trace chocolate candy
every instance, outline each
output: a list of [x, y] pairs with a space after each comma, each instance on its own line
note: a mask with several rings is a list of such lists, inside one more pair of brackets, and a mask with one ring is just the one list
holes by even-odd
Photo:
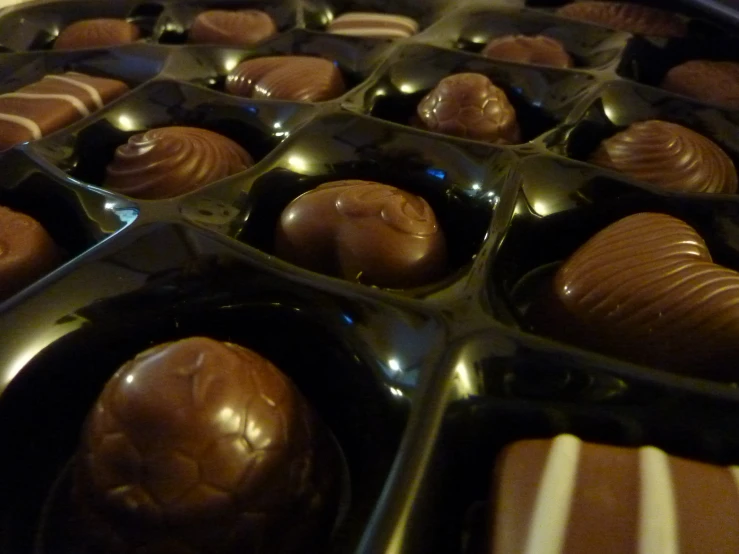
[[542, 35], [531, 36], [521, 35], [508, 35], [493, 39], [485, 46], [481, 53], [488, 58], [528, 64], [533, 64], [565, 68], [573, 67], [573, 60], [558, 40]]
[[330, 33], [352, 36], [382, 39], [393, 39], [406, 38], [417, 33], [419, 28], [418, 23], [412, 18], [400, 15], [359, 12], [349, 12], [339, 16], [330, 23], [326, 30]]
[[54, 43], [54, 49], [102, 48], [132, 43], [136, 41], [140, 35], [139, 27], [123, 19], [92, 19], [78, 21], [65, 28], [58, 36]]
[[656, 447], [627, 448], [584, 442], [574, 436], [564, 434], [552, 439], [523, 440], [510, 445], [502, 454], [495, 472], [492, 554], [596, 553], [605, 554], [670, 553], [689, 554], [730, 554], [739, 551], [739, 531], [734, 523], [739, 513], [739, 495], [737, 489], [738, 466], [722, 467], [669, 455]]
[[494, 143], [517, 143], [521, 140], [519, 127], [516, 118], [515, 110], [508, 100], [504, 91], [494, 85], [486, 76], [475, 73], [460, 73], [442, 79], [433, 90], [426, 95], [418, 105], [417, 114], [422, 125], [429, 130], [451, 135]]
[[132, 197], [144, 199], [163, 199], [181, 195], [251, 167], [253, 163], [251, 156], [240, 146], [229, 138], [205, 129], [189, 127], [172, 126], [154, 129], [132, 136], [127, 143], [118, 147], [113, 161], [107, 166], [106, 187]]
[[677, 124], [656, 120], [633, 123], [625, 130], [603, 141], [590, 158], [591, 163], [614, 169], [635, 178], [671, 191], [682, 192], [734, 193], [737, 189], [737, 173], [732, 161], [719, 146], [698, 133]]
[[58, 75], [47, 75], [42, 80], [23, 87], [15, 92], [0, 95], [0, 149], [6, 149], [16, 144], [38, 139], [45, 135], [58, 130], [88, 115], [129, 90], [126, 84], [117, 80], [88, 76], [74, 71]]
[[247, 348], [206, 338], [196, 337], [157, 346], [142, 353], [120, 368], [105, 387], [87, 419], [75, 459], [72, 490], [73, 519], [81, 547], [92, 551], [130, 553], [139, 552], [253, 554], [306, 552], [305, 543], [314, 546], [325, 540], [335, 515], [340, 471], [339, 454], [327, 431], [290, 380], [270, 362]]
[[60, 260], [60, 254], [54, 242], [42, 226], [34, 219], [24, 214], [16, 212], [8, 208], [0, 206], [0, 300], [4, 300], [52, 270]]
[[739, 63], [724, 61], [692, 60], [676, 66], [669, 70], [661, 84], [664, 89], [734, 110], [739, 109]]
[[378, 183], [356, 180], [327, 182], [293, 200], [282, 213], [276, 231], [276, 255], [288, 261], [311, 270], [371, 285], [399, 288], [428, 284], [442, 275], [446, 266], [446, 242], [432, 209], [424, 199], [394, 187]]
[[556, 11], [558, 15], [601, 25], [614, 29], [639, 34], [661, 37], [683, 37], [687, 32], [687, 27], [684, 21], [676, 15], [666, 11], [637, 4], [622, 2], [600, 1], [583, 1], [564, 5]]
[[225, 86], [227, 92], [235, 95], [254, 98], [271, 98], [297, 101], [316, 102], [333, 99], [344, 93], [345, 87], [341, 72], [331, 61], [316, 57], [300, 56], [276, 56], [250, 59], [241, 63], [229, 73]]
[[243, 10], [239, 11], [217, 10], [211, 10], [200, 13], [194, 21], [189, 32], [188, 39], [191, 43], [213, 44], [239, 46], [252, 46], [269, 38], [278, 32], [276, 24], [268, 13], [258, 10]]

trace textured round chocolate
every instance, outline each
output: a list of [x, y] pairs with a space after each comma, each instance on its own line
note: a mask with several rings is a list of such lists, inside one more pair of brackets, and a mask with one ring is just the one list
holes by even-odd
[[429, 130], [465, 138], [503, 144], [521, 142], [520, 131], [516, 118], [515, 110], [508, 100], [503, 90], [497, 87], [484, 75], [475, 73], [460, 73], [444, 78], [420, 102], [417, 109], [417, 114], [422, 125]]
[[573, 60], [564, 47], [558, 40], [542, 35], [531, 36], [521, 35], [508, 35], [496, 38], [487, 43], [481, 53], [489, 58], [527, 64], [532, 64], [564, 68], [569, 68], [573, 66]]
[[611, 168], [637, 179], [671, 191], [682, 192], [735, 193], [737, 189], [737, 174], [733, 162], [720, 147], [705, 137], [683, 126], [659, 120], [651, 120], [632, 124], [625, 130], [603, 141], [590, 158], [591, 162], [604, 167]]
[[193, 22], [188, 35], [188, 41], [192, 43], [243, 46], [252, 46], [269, 38], [278, 32], [276, 24], [269, 14], [260, 10], [243, 10], [239, 11], [217, 10], [211, 10], [200, 13]]
[[423, 198], [388, 185], [360, 180], [346, 180], [326, 183], [294, 199], [282, 213], [277, 227], [275, 252], [278, 256], [297, 265], [315, 271], [370, 285], [395, 288], [418, 286], [429, 283], [443, 275], [446, 267], [446, 239], [431, 208]]
[[132, 136], [127, 143], [117, 148], [114, 159], [107, 167], [106, 188], [132, 197], [144, 199], [163, 199], [181, 195], [246, 169], [254, 164], [251, 156], [240, 146], [229, 138], [205, 129], [173, 126], [154, 129]]
[[59, 252], [54, 242], [43, 227], [34, 219], [22, 213], [16, 212], [8, 208], [0, 206], [0, 300], [5, 299], [31, 283], [53, 269], [59, 261]]
[[336, 514], [340, 471], [339, 454], [327, 432], [290, 380], [268, 361], [251, 350], [200, 336], [160, 345], [142, 353], [119, 369], [107, 384], [88, 417], [75, 458], [71, 494], [76, 539], [83, 550], [115, 553], [164, 552], [171, 554], [261, 554], [306, 551], [304, 544], [318, 544], [327, 537]]
[[109, 47], [133, 43], [139, 38], [140, 34], [139, 28], [134, 24], [122, 19], [93, 19], [78, 21], [70, 25], [61, 31], [54, 43], [53, 49], [62, 49], [99, 48]]
[[662, 88], [677, 93], [734, 110], [739, 109], [739, 63], [726, 61], [692, 60], [676, 66], [669, 70], [661, 84]]
[[678, 16], [666, 11], [637, 4], [625, 2], [597, 1], [583, 1], [568, 4], [559, 8], [556, 13], [561, 16], [597, 24], [623, 31], [639, 34], [662, 37], [681, 37], [687, 34], [687, 24]]
[[233, 69], [227, 77], [225, 87], [228, 93], [244, 97], [259, 98], [269, 98], [309, 102], [317, 102], [333, 99], [344, 93], [346, 89], [340, 70], [331, 61], [321, 58], [305, 56], [273, 56], [246, 60]]

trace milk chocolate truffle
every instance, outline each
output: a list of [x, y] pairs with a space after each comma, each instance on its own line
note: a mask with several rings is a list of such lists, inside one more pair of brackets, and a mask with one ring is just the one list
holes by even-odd
[[692, 60], [676, 66], [669, 70], [662, 82], [661, 87], [667, 90], [734, 110], [739, 110], [739, 63], [726, 61]]
[[551, 439], [522, 440], [507, 447], [500, 456], [494, 476], [493, 537], [490, 554], [538, 554], [549, 553], [572, 554], [652, 554], [669, 552], [675, 554], [731, 554], [739, 551], [739, 528], [734, 524], [739, 514], [738, 466], [717, 466], [670, 455], [652, 445], [635, 448], [614, 446], [585, 442], [571, 435], [564, 434]]
[[305, 56], [276, 56], [256, 58], [244, 61], [232, 70], [228, 75], [225, 86], [227, 92], [235, 95], [254, 98], [269, 98], [309, 102], [318, 102], [336, 98], [345, 92], [345, 87], [341, 72], [331, 61], [321, 58]]
[[253, 163], [251, 156], [239, 145], [227, 137], [205, 129], [180, 126], [172, 126], [153, 129], [130, 137], [127, 144], [119, 146], [116, 150], [114, 159], [107, 167], [105, 187], [128, 196], [144, 199], [163, 199], [181, 195], [251, 167]]
[[607, 354], [670, 371], [689, 373], [698, 376], [736, 379], [739, 375], [735, 364], [739, 353], [739, 273], [714, 263], [705, 243], [694, 228], [672, 216], [656, 213], [639, 213], [617, 221], [595, 235], [575, 252], [558, 270], [553, 281], [553, 293], [563, 312], [551, 330], [556, 336]]
[[362, 12], [349, 12], [339, 16], [330, 23], [326, 30], [330, 33], [351, 36], [384, 39], [395, 39], [406, 38], [417, 33], [419, 28], [418, 22], [409, 17], [393, 14], [385, 14]]
[[356, 180], [346, 180], [326, 183], [300, 196], [288, 205], [282, 213], [277, 227], [275, 252], [278, 256], [297, 265], [318, 272], [381, 287], [402, 288], [427, 284], [443, 275], [446, 265], [446, 243], [444, 235], [431, 208], [423, 198], [385, 184]]
[[417, 114], [423, 126], [429, 130], [465, 138], [503, 144], [520, 142], [521, 138], [515, 110], [508, 100], [504, 91], [497, 87], [484, 75], [475, 73], [460, 73], [442, 79], [433, 90], [424, 97], [417, 107]]
[[120, 368], [106, 386], [88, 416], [74, 462], [72, 493], [73, 519], [83, 551], [122, 554], [160, 552], [170, 554], [255, 554], [307, 552], [325, 540], [335, 517], [341, 467], [337, 450], [327, 431], [290, 380], [268, 361], [249, 349], [199, 336], [157, 346], [144, 352]]
[[590, 158], [591, 163], [616, 170], [632, 177], [674, 192], [736, 193], [737, 187], [737, 174], [733, 162], [720, 147], [705, 137], [683, 126], [659, 120], [650, 120], [632, 124], [625, 130], [603, 141]]
[[126, 84], [118, 80], [96, 77], [74, 72], [69, 72], [61, 74], [47, 75], [39, 81], [25, 86], [14, 92], [0, 95], [0, 149], [6, 149], [16, 144], [38, 139], [86, 117], [129, 90]]
[[61, 31], [54, 43], [53, 48], [58, 49], [101, 48], [127, 44], [135, 42], [140, 36], [139, 28], [134, 24], [122, 19], [92, 19], [79, 21], [70, 25]]
[[243, 10], [239, 11], [217, 10], [211, 10], [200, 13], [194, 21], [189, 32], [188, 39], [190, 43], [213, 44], [239, 46], [250, 46], [255, 45], [278, 33], [276, 24], [268, 13], [258, 10]]
[[4, 300], [52, 270], [60, 260], [60, 254], [54, 242], [43, 227], [36, 220], [25, 214], [0, 206], [0, 300]]
[[625, 2], [597, 1], [583, 1], [564, 5], [556, 11], [558, 15], [604, 26], [614, 29], [639, 34], [660, 37], [683, 37], [687, 32], [687, 25], [679, 16], [666, 11], [637, 4]]
[[527, 64], [532, 64], [564, 68], [569, 68], [573, 66], [573, 60], [564, 47], [558, 40], [542, 35], [531, 36], [521, 35], [508, 35], [492, 39], [482, 50], [482, 55], [489, 58]]

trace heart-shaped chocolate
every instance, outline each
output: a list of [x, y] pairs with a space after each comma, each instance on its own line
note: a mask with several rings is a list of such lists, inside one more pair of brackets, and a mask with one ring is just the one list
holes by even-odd
[[619, 357], [672, 371], [733, 378], [726, 373], [739, 357], [739, 273], [714, 263], [704, 241], [694, 229], [684, 222], [671, 216], [657, 213], [639, 213], [620, 220], [595, 235], [572, 255], [559, 269], [554, 280], [554, 291], [557, 301], [567, 313], [570, 339], [578, 334], [575, 342]]

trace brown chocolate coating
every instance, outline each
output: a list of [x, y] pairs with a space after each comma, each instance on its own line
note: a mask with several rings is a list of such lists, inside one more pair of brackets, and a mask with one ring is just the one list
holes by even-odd
[[419, 31], [419, 23], [410, 17], [395, 14], [364, 12], [348, 12], [340, 15], [329, 24], [325, 31], [334, 34], [382, 39], [398, 39], [410, 37]]
[[68, 26], [61, 31], [54, 43], [53, 48], [58, 49], [102, 48], [134, 43], [140, 36], [140, 29], [134, 24], [122, 19], [92, 19], [78, 21]]
[[346, 180], [326, 183], [298, 197], [282, 212], [276, 231], [276, 255], [288, 261], [311, 270], [371, 285], [395, 288], [418, 286], [428, 284], [442, 275], [446, 266], [446, 242], [432, 209], [424, 199], [391, 186], [373, 182], [354, 180]]
[[489, 58], [527, 64], [532, 64], [564, 68], [569, 68], [574, 65], [571, 57], [567, 52], [560, 41], [543, 35], [530, 36], [522, 35], [508, 35], [492, 39], [484, 48], [480, 54]]
[[164, 552], [171, 554], [255, 554], [305, 552], [304, 544], [324, 541], [336, 514], [336, 494], [340, 479], [339, 456], [326, 431], [290, 380], [268, 361], [249, 349], [201, 337], [195, 337], [153, 347], [122, 366], [106, 385], [86, 421], [74, 465], [72, 489], [73, 519], [81, 548], [112, 553]]
[[273, 56], [246, 60], [233, 69], [228, 75], [225, 86], [227, 92], [239, 96], [255, 98], [269, 98], [309, 102], [318, 102], [336, 98], [345, 92], [345, 86], [340, 69], [330, 61], [322, 58], [303, 56]]
[[114, 160], [108, 165], [105, 187], [128, 196], [144, 199], [163, 199], [181, 195], [251, 167], [253, 163], [251, 156], [240, 146], [230, 139], [217, 133], [201, 128], [173, 126], [154, 129], [130, 137], [127, 143], [116, 148]]
[[238, 11], [218, 10], [211, 10], [200, 13], [193, 22], [188, 35], [188, 41], [192, 43], [240, 46], [250, 46], [255, 45], [269, 38], [278, 32], [276, 24], [269, 14], [260, 10], [242, 10]]
[[687, 26], [681, 18], [674, 14], [666, 11], [637, 4], [625, 2], [597, 1], [582, 1], [568, 4], [559, 8], [556, 13], [562, 16], [637, 34], [661, 37], [681, 37], [687, 34]]
[[714, 264], [704, 241], [692, 227], [671, 216], [654, 213], [639, 213], [620, 220], [595, 235], [581, 247], [559, 268], [553, 283], [553, 292], [562, 309], [562, 315], [550, 331], [556, 336], [608, 354], [671, 371], [692, 373], [701, 376], [722, 376], [726, 370], [737, 379], [736, 360], [739, 355], [739, 272]]
[[692, 60], [676, 66], [669, 70], [661, 84], [662, 88], [677, 93], [734, 110], [739, 110], [739, 63], [726, 61]]
[[515, 110], [508, 100], [504, 91], [497, 87], [484, 75], [475, 73], [460, 73], [443, 78], [433, 90], [424, 97], [417, 107], [417, 114], [422, 125], [429, 130], [451, 135], [494, 143], [517, 143], [521, 140], [519, 127], [516, 118]]
[[22, 213], [16, 212], [8, 208], [0, 206], [0, 300], [4, 300], [52, 270], [60, 262], [60, 254], [54, 242], [42, 226], [34, 219]]
[[720, 147], [705, 137], [683, 126], [659, 120], [650, 120], [632, 124], [625, 130], [603, 141], [590, 158], [591, 163], [617, 170], [632, 177], [671, 191], [682, 192], [735, 193], [737, 189], [737, 174], [733, 162]]

